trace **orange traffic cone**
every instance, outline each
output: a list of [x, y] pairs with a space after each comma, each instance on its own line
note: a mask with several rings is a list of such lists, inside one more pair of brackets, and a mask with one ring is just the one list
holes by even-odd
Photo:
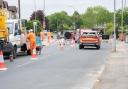
[[31, 60], [37, 60], [37, 58], [36, 49], [33, 49], [31, 57]]
[[0, 71], [2, 71], [7, 70], [7, 69], [4, 62], [3, 52], [1, 50], [0, 52]]

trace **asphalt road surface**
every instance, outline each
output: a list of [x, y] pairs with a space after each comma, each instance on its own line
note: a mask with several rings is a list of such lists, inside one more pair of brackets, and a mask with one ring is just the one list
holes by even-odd
[[38, 56], [38, 60], [33, 61], [32, 59], [31, 61], [31, 56], [18, 56], [16, 60], [13, 62], [12, 63], [7, 60], [5, 62], [8, 69], [8, 70], [0, 72], [0, 89], [90, 89], [94, 83], [97, 78], [98, 75], [105, 63], [105, 61], [107, 57], [110, 52], [110, 47], [108, 43], [102, 43], [101, 49], [99, 50], [92, 48], [79, 50], [77, 44], [74, 49], [70, 46], [65, 46], [64, 50], [63, 51], [59, 49], [59, 46], [55, 43], [53, 44], [43, 48], [42, 53], [42, 54]]

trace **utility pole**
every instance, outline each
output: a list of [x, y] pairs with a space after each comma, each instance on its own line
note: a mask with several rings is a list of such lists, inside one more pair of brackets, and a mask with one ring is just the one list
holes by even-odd
[[116, 0], [114, 0], [114, 50], [112, 51], [116, 52]]
[[123, 28], [124, 30], [123, 25], [123, 20], [124, 16], [123, 18], [124, 6], [124, 1], [122, 0], [122, 13], [121, 18], [122, 16], [121, 23], [122, 30], [121, 33], [122, 35], [121, 39], [123, 42]]
[[128, 16], [126, 19], [126, 43], [128, 43]]
[[21, 17], [21, 4], [20, 0], [18, 0], [18, 7], [19, 19], [19, 26], [20, 30], [22, 30]]
[[[36, 35], [37, 30], [36, 32], [37, 28], [37, 22], [35, 21], [34, 20], [33, 25], [34, 32]], [[35, 19], [36, 21], [36, 16], [37, 18], [36, 13], [36, 0], [34, 0], [34, 6], [35, 12], [34, 10], [35, 14]]]
[[46, 26], [45, 19], [45, 0], [44, 0], [44, 4], [43, 7], [44, 5], [43, 10], [44, 15], [43, 20], [43, 25], [44, 31]]
[[124, 8], [126, 8], [127, 0], [125, 0], [124, 4]]
[[36, 19], [36, 0], [34, 0], [34, 4], [35, 12], [35, 21]]

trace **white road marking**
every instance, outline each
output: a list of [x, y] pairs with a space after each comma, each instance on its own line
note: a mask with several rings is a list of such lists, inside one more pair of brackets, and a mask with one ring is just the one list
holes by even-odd
[[18, 65], [16, 68], [19, 68], [30, 64], [34, 62], [32, 61], [28, 62], [27, 62], [23, 64]]
[[[35, 62], [36, 61], [31, 60], [33, 61], [30, 61], [19, 65], [15, 68], [20, 68], [26, 66]], [[48, 56], [43, 57], [43, 59], [50, 57], [52, 55], [46, 55]], [[35, 60], [38, 61], [40, 60]]]

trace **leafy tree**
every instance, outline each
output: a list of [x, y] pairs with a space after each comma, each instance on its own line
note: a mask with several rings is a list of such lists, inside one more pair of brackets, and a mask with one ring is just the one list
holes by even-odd
[[[42, 10], [36, 10], [38, 11], [34, 11], [30, 17], [30, 20], [39, 20], [42, 26], [43, 26], [44, 16], [44, 14]], [[45, 27], [47, 30], [48, 26], [48, 20], [45, 16]]]
[[97, 17], [96, 20], [97, 18], [97, 24], [99, 25], [110, 22], [112, 18], [110, 12], [105, 8], [101, 6], [96, 6], [98, 7], [94, 7], [94, 11]]
[[67, 29], [69, 29], [72, 24], [71, 25], [72, 20], [71, 19], [67, 14], [65, 11], [63, 11], [61, 12], [55, 13], [47, 17], [49, 21], [49, 28], [57, 31], [61, 31]]
[[95, 18], [96, 20], [96, 18], [93, 12], [93, 8], [91, 7], [89, 7], [83, 16], [83, 21], [84, 25], [86, 28], [90, 28], [94, 27], [94, 26], [96, 23]]
[[34, 29], [33, 23], [36, 22], [37, 23], [36, 30], [35, 32], [38, 33], [42, 30], [42, 26], [40, 22], [37, 20], [30, 20], [32, 21], [28, 21], [27, 26], [27, 30]]
[[111, 13], [105, 8], [101, 6], [97, 6], [95, 7], [89, 7], [83, 16], [83, 22], [85, 26], [85, 27], [90, 28], [97, 26], [101, 26], [105, 23], [107, 23], [111, 21], [112, 17], [111, 18]]
[[112, 23], [107, 23], [106, 28], [106, 33], [110, 35], [113, 33], [114, 28], [114, 24]]
[[62, 12], [55, 13], [46, 17], [48, 18], [49, 29], [57, 30], [57, 31], [74, 29], [74, 25], [76, 29], [79, 28], [94, 28], [99, 26], [101, 27], [105, 24], [114, 22], [113, 21], [113, 13], [110, 12], [105, 8], [101, 6], [98, 6], [94, 7], [89, 7], [85, 13], [80, 15], [77, 11], [74, 11], [73, 15], [71, 16], [70, 16], [64, 11], [60, 11]]
[[76, 29], [80, 28], [81, 22], [80, 14], [76, 11], [75, 10], [72, 17], [71, 17], [73, 22], [75, 23], [73, 25], [75, 26], [75, 30]]

